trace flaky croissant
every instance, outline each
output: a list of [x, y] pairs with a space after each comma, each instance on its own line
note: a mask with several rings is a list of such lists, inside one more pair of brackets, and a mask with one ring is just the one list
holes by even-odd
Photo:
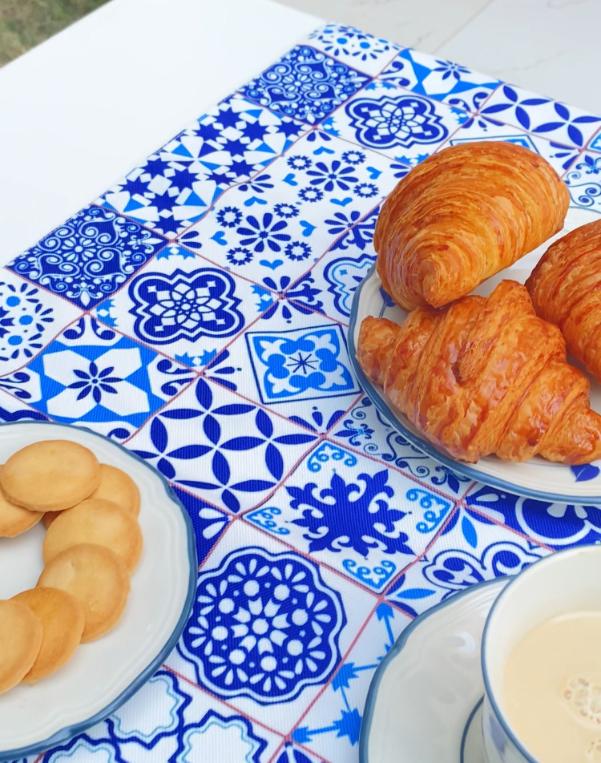
[[481, 282], [511, 264], [562, 228], [570, 198], [567, 189], [548, 162], [540, 156], [518, 145], [504, 142], [485, 141], [457, 145], [433, 154], [402, 179], [384, 203], [377, 222], [374, 243], [378, 254], [377, 270], [385, 289], [398, 304], [408, 310], [425, 305], [440, 307], [471, 292]]
[[524, 461], [538, 454], [548, 460], [575, 464], [587, 462], [601, 457], [601, 417], [589, 407], [589, 382], [585, 376], [566, 362], [565, 343], [557, 327], [537, 317], [525, 287], [513, 281], [500, 282], [489, 298], [472, 296], [461, 299], [445, 309], [418, 308], [400, 325], [383, 318], [365, 318], [360, 329], [357, 356], [361, 366], [370, 379], [382, 388], [395, 409], [403, 413], [424, 437], [459, 460], [471, 462], [492, 454], [509, 461]]
[[601, 219], [574, 230], [551, 245], [532, 273], [526, 284], [536, 311], [543, 318], [556, 324], [561, 329], [570, 353], [584, 364], [591, 374], [601, 381]]

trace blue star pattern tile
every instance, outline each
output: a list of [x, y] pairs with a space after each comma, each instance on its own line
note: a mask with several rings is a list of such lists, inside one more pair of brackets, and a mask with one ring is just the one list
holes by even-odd
[[[469, 491], [465, 499], [468, 507], [482, 514], [496, 522], [500, 522], [544, 545], [557, 549], [575, 545], [601, 542], [601, 507], [571, 504], [555, 504], [517, 496], [494, 488], [476, 484]], [[572, 467], [580, 477], [586, 477], [586, 469], [598, 471], [598, 467], [588, 465], [584, 467]]]
[[571, 206], [579, 207], [585, 210], [590, 210], [597, 213], [601, 213], [601, 155], [590, 152], [584, 152], [572, 166], [565, 178], [571, 196]]
[[[270, 310], [227, 349], [227, 359], [220, 363], [220, 357], [205, 371], [208, 377], [235, 386], [237, 392], [245, 397], [270, 406], [274, 412], [316, 432], [324, 432], [331, 428], [358, 396], [360, 389], [350, 369], [345, 329], [319, 313], [294, 311], [302, 319], [302, 328], [290, 328], [282, 311], [289, 305], [294, 310], [293, 303], [280, 300], [273, 305], [281, 311]], [[225, 377], [221, 372], [226, 363], [232, 372]]]
[[377, 75], [395, 55], [399, 49], [397, 45], [386, 40], [364, 32], [354, 27], [335, 24], [329, 24], [318, 29], [309, 36], [309, 44], [344, 63], [372, 76]]
[[316, 563], [252, 528], [236, 521], [225, 535], [199, 574], [197, 595], [190, 618], [174, 654], [166, 661], [169, 666], [250, 717], [263, 723], [285, 735], [334, 673], [353, 636], [371, 612], [377, 600]]
[[87, 310], [115, 291], [164, 245], [164, 240], [133, 222], [108, 210], [93, 206], [80, 211], [30, 249], [16, 258], [9, 266], [16, 273]]
[[257, 78], [240, 90], [244, 96], [276, 112], [314, 124], [320, 121], [369, 81], [368, 76], [308, 45], [303, 45], [294, 48], [276, 63], [267, 69]]
[[217, 700], [167, 670], [160, 669], [128, 702], [109, 718], [63, 744], [48, 750], [43, 756], [44, 763], [65, 763], [72, 760], [96, 760], [104, 762], [158, 760], [184, 763], [195, 760], [210, 761], [223, 760], [224, 750], [229, 759], [260, 763], [276, 753], [280, 740], [278, 736], [248, 720]]
[[425, 158], [444, 142], [468, 119], [468, 115], [461, 110], [403, 89], [389, 82], [374, 81], [323, 122], [323, 129], [334, 135], [380, 152], [400, 163], [414, 165]]
[[339, 763], [353, 763], [357, 760], [359, 739], [365, 702], [370, 681], [381, 661], [410, 622], [409, 618], [385, 602], [378, 604], [356, 643], [339, 668], [325, 691], [308, 714], [292, 732], [291, 738], [317, 752], [327, 760]]
[[156, 410], [191, 381], [194, 375], [187, 369], [100, 325], [91, 317], [85, 316], [68, 328], [18, 374], [0, 378], [0, 385], [13, 384], [13, 389], [20, 391], [20, 397], [35, 409], [59, 422], [81, 424], [120, 441], [128, 437]]
[[4, 375], [22, 366], [41, 351], [51, 338], [80, 314], [79, 310], [67, 301], [59, 298], [37, 287], [4, 269], [0, 275], [0, 366]]
[[387, 465], [396, 467], [412, 479], [432, 488], [433, 492], [444, 494], [452, 500], [459, 498], [465, 493], [470, 484], [468, 479], [435, 462], [431, 458], [415, 448], [395, 429], [385, 420], [367, 397], [363, 397], [346, 415], [339, 420], [331, 432], [331, 437], [339, 442], [380, 461]]
[[125, 287], [96, 308], [96, 317], [103, 323], [147, 344], [187, 365], [201, 367], [210, 363], [226, 344], [234, 339], [265, 310], [273, 298], [269, 291], [216, 267], [199, 256], [176, 246], [172, 246], [165, 249], [150, 263], [136, 274]]
[[470, 120], [457, 131], [449, 141], [449, 145], [454, 145], [476, 141], [504, 141], [520, 145], [542, 156], [551, 164], [559, 175], [563, 175], [574, 163], [580, 154], [579, 150], [573, 146], [566, 145], [537, 136], [515, 127], [511, 127], [481, 116]]
[[[201, 378], [155, 417], [127, 443], [127, 447], [156, 467], [167, 479], [212, 502], [235, 512], [250, 508], [265, 500], [314, 441], [315, 435], [242, 399], [225, 388]], [[248, 469], [252, 461], [252, 476]]]
[[498, 80], [473, 71], [466, 67], [451, 61], [406, 48], [399, 53], [380, 75], [380, 80], [412, 91], [417, 94], [445, 102], [451, 106], [459, 108], [467, 112], [476, 112], [500, 84]]
[[244, 181], [288, 148], [303, 131], [302, 125], [286, 117], [281, 117], [238, 96], [234, 96], [225, 100], [171, 140], [104, 194], [98, 203], [130, 217], [171, 238], [199, 219], [222, 192], [235, 183]]
[[480, 111], [483, 115], [509, 125], [520, 127], [554, 141], [582, 148], [601, 125], [601, 117], [590, 115], [579, 109], [526, 91], [504, 83], [493, 95]]
[[397, 182], [387, 157], [334, 138], [327, 133], [313, 132], [297, 142], [289, 152], [275, 161], [266, 172], [254, 178], [250, 183], [237, 186], [221, 198], [212, 211], [180, 239], [181, 243], [226, 269], [230, 269], [261, 284], [268, 279], [282, 280], [284, 273], [290, 284], [309, 270], [318, 258], [388, 194]]
[[309, 309], [317, 310], [335, 319], [348, 323], [351, 311], [353, 297], [357, 287], [366, 276], [375, 261], [376, 255], [373, 245], [374, 230], [379, 210], [378, 205], [333, 244], [310, 272], [301, 277], [286, 293], [297, 304], [305, 305]]
[[325, 440], [315, 449], [266, 505], [245, 515], [246, 520], [282, 538], [285, 542], [326, 563], [372, 590], [381, 591], [395, 575], [412, 562], [416, 555], [421, 554], [453, 509], [453, 501], [417, 484], [399, 472]]
[[508, 575], [514, 575], [543, 556], [549, 553], [547, 549], [493, 522], [478, 512], [465, 508], [458, 508], [451, 516], [442, 533], [427, 551], [428, 552], [394, 582], [388, 593], [390, 599], [410, 615], [418, 615], [456, 593], [482, 581]]

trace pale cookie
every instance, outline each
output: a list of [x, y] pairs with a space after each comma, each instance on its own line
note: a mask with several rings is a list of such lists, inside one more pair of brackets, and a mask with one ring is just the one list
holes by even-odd
[[66, 548], [84, 543], [93, 543], [107, 547], [120, 557], [130, 572], [134, 569], [139, 560], [142, 547], [142, 535], [136, 519], [115, 503], [103, 499], [90, 498], [73, 508], [59, 514], [48, 528], [44, 542], [43, 551], [44, 562], [48, 563]]
[[[105, 464], [100, 464], [100, 483], [97, 489], [89, 498], [99, 498], [112, 501], [136, 517], [140, 509], [140, 495], [136, 483], [124, 472], [116, 467]], [[47, 529], [60, 512], [47, 512], [43, 518], [43, 524]]]
[[67, 662], [80, 644], [85, 622], [83, 606], [72, 594], [57, 588], [38, 587], [20, 593], [13, 599], [26, 605], [41, 622], [43, 630], [40, 650], [31, 668], [23, 679], [24, 682], [32, 684], [53, 673]]
[[7, 691], [19, 683], [31, 668], [40, 650], [42, 639], [43, 627], [40, 621], [24, 603], [11, 600], [0, 600], [0, 693]]
[[12, 538], [28, 530], [38, 523], [43, 515], [38, 512], [34, 512], [14, 504], [0, 491], [0, 537]]
[[97, 489], [100, 479], [100, 466], [94, 454], [84, 446], [67, 440], [50, 440], [34, 443], [19, 450], [8, 459], [0, 471], [0, 485], [8, 498], [15, 503], [35, 511], [60, 511], [78, 504]]
[[116, 624], [124, 609], [129, 591], [129, 578], [126, 566], [115, 553], [103, 546], [88, 543], [70, 547], [58, 555], [45, 567], [38, 581], [38, 586], [58, 588], [71, 594], [83, 605], [85, 620], [82, 642], [94, 640], [108, 631]]

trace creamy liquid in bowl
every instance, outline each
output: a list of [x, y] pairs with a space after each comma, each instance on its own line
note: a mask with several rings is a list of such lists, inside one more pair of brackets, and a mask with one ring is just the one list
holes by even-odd
[[539, 763], [601, 763], [601, 612], [583, 611], [568, 614], [553, 618], [532, 629], [514, 648], [505, 667], [502, 703], [501, 709], [518, 739]]

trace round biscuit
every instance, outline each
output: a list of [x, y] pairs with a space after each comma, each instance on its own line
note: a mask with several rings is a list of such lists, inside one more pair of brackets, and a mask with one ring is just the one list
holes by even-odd
[[137, 485], [129, 475], [116, 467], [105, 464], [100, 464], [100, 483], [97, 489], [90, 497], [112, 501], [134, 516], [139, 515], [140, 505], [140, 495]]
[[142, 548], [142, 535], [136, 519], [115, 503], [103, 499], [89, 498], [72, 509], [59, 513], [48, 528], [45, 536], [43, 550], [44, 563], [48, 563], [66, 548], [84, 543], [93, 543], [107, 547], [120, 557], [130, 572], [134, 569], [139, 560]]
[[31, 668], [39, 652], [42, 640], [43, 628], [42, 624], [32, 611], [24, 603], [11, 600], [0, 600], [0, 693], [4, 692], [19, 684]]
[[11, 538], [17, 536], [33, 527], [41, 520], [43, 515], [38, 512], [31, 511], [15, 504], [10, 501], [0, 490], [0, 537]]
[[10, 501], [29, 509], [40, 512], [64, 510], [78, 504], [97, 489], [100, 479], [100, 466], [94, 454], [87, 448], [77, 443], [66, 440], [47, 440], [30, 444], [10, 456], [0, 471], [0, 486]]
[[42, 640], [40, 650], [31, 668], [22, 680], [26, 683], [32, 684], [53, 673], [69, 660], [81, 642], [85, 621], [83, 606], [74, 596], [66, 591], [55, 588], [37, 587], [20, 593], [12, 599], [26, 605], [41, 622], [43, 630]]
[[114, 552], [104, 546], [88, 543], [70, 547], [62, 552], [46, 565], [38, 581], [38, 586], [58, 588], [72, 594], [82, 605], [84, 611], [85, 623], [81, 641], [86, 642], [93, 640], [104, 634], [116, 624], [124, 609], [129, 591], [129, 578], [126, 566]]

